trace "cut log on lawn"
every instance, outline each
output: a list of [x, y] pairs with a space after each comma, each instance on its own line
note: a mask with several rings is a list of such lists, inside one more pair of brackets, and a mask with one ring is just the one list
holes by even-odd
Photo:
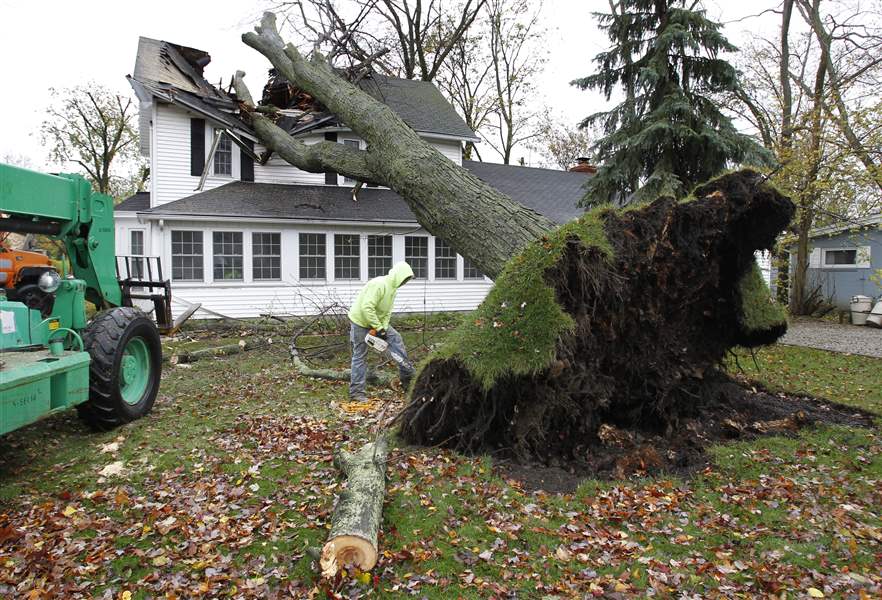
[[[306, 364], [295, 354], [292, 357], [295, 368], [299, 374], [304, 376], [333, 381], [350, 381], [351, 369], [322, 369], [310, 367]], [[378, 373], [374, 371], [369, 371], [367, 377], [367, 381], [372, 384], [383, 385], [391, 384], [394, 379], [394, 376], [384, 373]]]
[[237, 354], [267, 346], [266, 342], [262, 343], [253, 341], [240, 340], [238, 343], [219, 346], [190, 351], [182, 351], [176, 352], [166, 359], [172, 365], [192, 363], [204, 358], [227, 356]]
[[386, 438], [381, 435], [376, 441], [365, 445], [353, 453], [342, 451], [337, 454], [334, 464], [344, 473], [348, 485], [339, 498], [331, 520], [332, 527], [327, 541], [321, 551], [320, 564], [323, 576], [332, 577], [341, 569], [355, 567], [362, 571], [369, 571], [376, 564], [378, 556], [378, 534], [382, 516], [382, 510], [385, 493], [385, 473], [388, 450]]

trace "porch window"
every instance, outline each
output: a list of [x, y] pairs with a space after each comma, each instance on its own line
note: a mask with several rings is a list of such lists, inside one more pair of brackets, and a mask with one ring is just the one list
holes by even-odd
[[280, 233], [260, 233], [256, 232], [252, 234], [252, 271], [254, 280], [281, 280], [281, 268]]
[[428, 237], [422, 236], [405, 236], [405, 260], [411, 267], [414, 273], [414, 279], [426, 279], [428, 275]]
[[223, 176], [232, 176], [232, 141], [227, 135], [220, 133], [220, 139], [213, 158], [213, 171], [214, 175]]
[[368, 235], [368, 277], [373, 278], [379, 276], [386, 275], [392, 266], [392, 235]]
[[172, 279], [176, 281], [204, 281], [203, 266], [203, 231], [171, 231]]
[[322, 233], [299, 233], [299, 255], [300, 259], [299, 276], [301, 280], [322, 280], [326, 279], [326, 236]]
[[435, 280], [440, 279], [455, 280], [457, 277], [457, 261], [456, 254], [452, 247], [443, 240], [435, 238]]
[[334, 259], [335, 263], [334, 274], [335, 279], [346, 280], [360, 280], [360, 236], [357, 234], [335, 234], [334, 239]]
[[469, 260], [464, 257], [463, 259], [464, 263], [464, 279], [482, 279], [485, 277], [476, 266], [472, 264]]
[[215, 231], [213, 235], [213, 273], [215, 281], [225, 280], [230, 281], [243, 281], [243, 232], [229, 232]]

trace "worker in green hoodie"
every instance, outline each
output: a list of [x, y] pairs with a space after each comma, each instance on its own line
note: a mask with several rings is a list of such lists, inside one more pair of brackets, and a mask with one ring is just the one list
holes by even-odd
[[348, 314], [351, 324], [350, 340], [352, 345], [351, 378], [349, 396], [351, 401], [362, 401], [366, 399], [365, 386], [367, 371], [367, 359], [368, 347], [364, 339], [370, 332], [389, 342], [389, 349], [403, 357], [406, 361], [398, 367], [402, 385], [406, 390], [414, 374], [413, 367], [409, 364], [403, 340], [399, 333], [390, 325], [391, 314], [398, 289], [414, 277], [410, 265], [403, 261], [395, 264], [385, 276], [376, 277], [368, 281], [356, 298]]

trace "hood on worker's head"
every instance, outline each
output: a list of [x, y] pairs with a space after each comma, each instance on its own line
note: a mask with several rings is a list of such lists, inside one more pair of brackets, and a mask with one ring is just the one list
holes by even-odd
[[402, 261], [397, 263], [390, 269], [388, 274], [391, 278], [394, 286], [398, 288], [409, 279], [413, 278], [414, 274], [412, 268], [407, 262]]

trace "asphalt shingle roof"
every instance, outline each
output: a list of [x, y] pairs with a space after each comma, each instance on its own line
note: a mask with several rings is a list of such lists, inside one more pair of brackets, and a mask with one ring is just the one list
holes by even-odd
[[[415, 217], [401, 197], [392, 190], [365, 187], [358, 193], [358, 202], [352, 202], [350, 187], [232, 182], [225, 185], [178, 200], [152, 209], [138, 212], [167, 215], [314, 220], [333, 220], [371, 222], [416, 222]], [[537, 211], [556, 222], [563, 223], [580, 215], [585, 210], [577, 206], [584, 193], [582, 187], [589, 175], [555, 170], [465, 161], [463, 165], [484, 181], [511, 197], [516, 201]]]
[[150, 192], [138, 192], [133, 195], [125, 199], [114, 207], [115, 212], [123, 211], [140, 212], [150, 209]]

